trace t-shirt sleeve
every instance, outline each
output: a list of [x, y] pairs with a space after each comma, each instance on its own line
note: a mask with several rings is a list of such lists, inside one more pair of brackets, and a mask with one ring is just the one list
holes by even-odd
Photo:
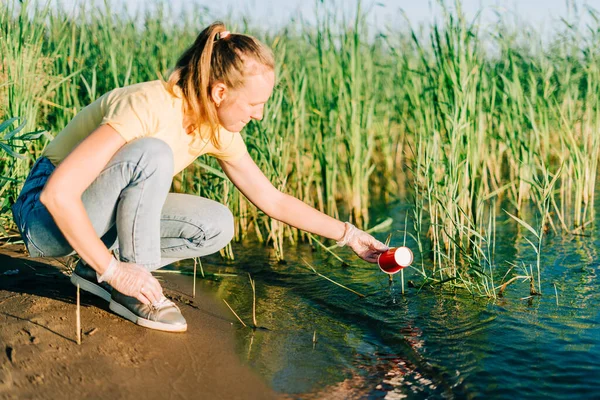
[[235, 133], [221, 130], [220, 135], [220, 140], [221, 148], [208, 153], [210, 155], [225, 161], [234, 161], [242, 157], [247, 151], [246, 145], [240, 133], [235, 131]]
[[114, 129], [128, 142], [134, 139], [146, 136], [155, 131], [157, 126], [157, 119], [146, 94], [139, 92], [130, 93], [126, 92], [109, 98], [108, 97], [103, 119], [99, 125], [105, 124], [110, 126]]

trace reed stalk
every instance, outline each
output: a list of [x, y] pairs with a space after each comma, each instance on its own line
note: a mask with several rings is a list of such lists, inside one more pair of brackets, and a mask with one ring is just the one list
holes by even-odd
[[[316, 4], [314, 24], [296, 22], [275, 31], [252, 29], [232, 19], [231, 28], [247, 29], [275, 50], [277, 83], [261, 122], [252, 122], [243, 133], [251, 156], [275, 187], [337, 218], [351, 220], [365, 230], [370, 224], [369, 208], [382, 201], [395, 198], [410, 199], [415, 252], [419, 252], [419, 273], [424, 279], [467, 288], [472, 293], [494, 298], [496, 219], [505, 217], [502, 208], [535, 229], [537, 291], [541, 292], [542, 227], [557, 233], [582, 234], [593, 222], [594, 193], [600, 153], [600, 28], [600, 12], [590, 7], [588, 27], [572, 21], [557, 26], [557, 36], [548, 39], [525, 21], [515, 23], [502, 17], [484, 33], [478, 16], [468, 21], [458, 1], [439, 1], [444, 16], [422, 30], [407, 20], [398, 28], [372, 27], [367, 22], [368, 13], [359, 1], [351, 21], [326, 2]], [[193, 40], [200, 29], [212, 19], [199, 8], [180, 14], [160, 1], [134, 15], [108, 3], [92, 11], [83, 1], [73, 15], [65, 9], [26, 1], [9, 0], [0, 4], [0, 121], [11, 120], [10, 132], [25, 121], [22, 132], [49, 132], [28, 140], [20, 135], [0, 137], [0, 221], [7, 237], [14, 228], [9, 211], [34, 161], [46, 145], [83, 107], [116, 87], [166, 77], [176, 58]], [[228, 181], [213, 158], [203, 156], [175, 179], [174, 190], [203, 196], [226, 204], [235, 215], [235, 239], [250, 236], [272, 247], [276, 259], [285, 259], [286, 244], [312, 238], [272, 219], [248, 202]], [[221, 251], [224, 257], [235, 258], [231, 244]]]

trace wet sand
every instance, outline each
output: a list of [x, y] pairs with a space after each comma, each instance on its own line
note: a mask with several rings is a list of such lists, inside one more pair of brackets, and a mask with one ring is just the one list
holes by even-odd
[[81, 291], [81, 311], [82, 345], [76, 344], [76, 289], [70, 282], [66, 259], [33, 259], [26, 257], [23, 245], [9, 245], [0, 246], [0, 399], [46, 399], [69, 398], [120, 399], [136, 398], [141, 399], [268, 399], [281, 397], [271, 390], [261, 378], [242, 363], [234, 350], [233, 333], [236, 328], [234, 318], [220, 301], [211, 294], [197, 292], [195, 299], [177, 284], [177, 278], [161, 275], [166, 295], [177, 302], [188, 322], [188, 332], [178, 334], [154, 331], [140, 327], [113, 314], [103, 300]]

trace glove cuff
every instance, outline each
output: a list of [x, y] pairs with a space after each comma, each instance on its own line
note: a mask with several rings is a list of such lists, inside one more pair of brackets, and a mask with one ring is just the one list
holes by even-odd
[[118, 264], [118, 262], [114, 256], [112, 256], [111, 259], [110, 263], [108, 267], [105, 272], [101, 275], [100, 275], [96, 272], [98, 283], [111, 281], [110, 280], [116, 271]]
[[345, 222], [345, 229], [343, 237], [338, 241], [336, 243], [338, 247], [342, 247], [349, 243], [353, 237], [357, 229], [354, 225], [349, 222]]

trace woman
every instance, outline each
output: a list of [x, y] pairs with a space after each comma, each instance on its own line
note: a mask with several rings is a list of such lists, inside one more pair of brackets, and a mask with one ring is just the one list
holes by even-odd
[[[164, 297], [159, 283], [149, 272], [178, 260], [211, 254], [224, 247], [233, 237], [233, 218], [229, 210], [221, 204], [198, 196], [168, 193], [173, 177], [202, 154], [209, 154], [217, 158], [226, 175], [249, 200], [269, 216], [303, 230], [338, 241], [339, 246], [348, 244], [362, 259], [373, 262], [387, 247], [366, 233], [317, 211], [299, 200], [276, 190], [249, 156], [240, 132], [251, 119], [262, 120], [264, 105], [272, 93], [275, 79], [273, 55], [269, 49], [251, 36], [228, 33], [222, 23], [214, 23], [202, 32], [191, 47], [181, 56], [167, 82], [159, 81], [147, 82], [112, 90], [82, 110], [48, 146], [33, 167], [12, 212], [31, 257], [64, 256], [77, 252], [81, 258], [70, 280], [83, 289], [110, 301], [110, 309], [119, 315], [145, 327], [168, 331], [186, 331], [187, 325], [177, 305]], [[111, 254], [111, 248], [118, 254], [119, 261]]]

